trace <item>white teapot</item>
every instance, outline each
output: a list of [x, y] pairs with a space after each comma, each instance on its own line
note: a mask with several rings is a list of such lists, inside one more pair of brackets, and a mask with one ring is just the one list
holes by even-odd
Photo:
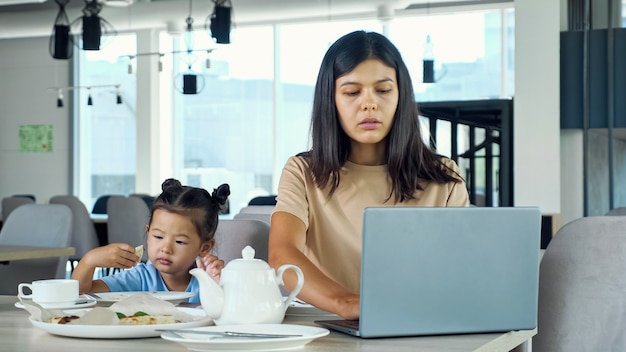
[[[282, 265], [276, 272], [263, 260], [254, 258], [255, 250], [247, 245], [242, 251], [242, 259], [235, 259], [229, 262], [222, 271], [219, 285], [203, 269], [195, 268], [190, 270], [190, 274], [197, 278], [199, 283], [201, 304], [208, 316], [214, 319], [216, 325], [268, 323], [281, 323], [284, 318], [286, 309], [300, 291], [304, 282], [304, 277], [301, 269], [294, 265], [288, 264]], [[284, 285], [282, 275], [286, 269], [293, 269], [299, 278], [296, 287], [285, 300], [282, 296], [279, 286]]]

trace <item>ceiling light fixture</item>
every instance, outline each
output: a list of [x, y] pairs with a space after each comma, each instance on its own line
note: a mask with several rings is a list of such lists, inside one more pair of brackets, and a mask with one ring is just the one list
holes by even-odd
[[120, 84], [111, 84], [109, 85], [104, 85], [82, 86], [77, 86], [55, 87], [51, 87], [47, 89], [52, 90], [57, 90], [57, 101], [56, 105], [60, 108], [64, 106], [64, 97], [63, 90], [67, 91], [83, 89], [87, 89], [88, 93], [87, 105], [93, 106], [92, 89], [111, 88], [115, 88], [116, 104], [122, 104], [123, 102], [121, 93]]
[[62, 89], [58, 89], [57, 103], [57, 107], [62, 107], [64, 106], [63, 97], [63, 93]]
[[71, 33], [70, 24], [69, 20], [65, 11], [65, 6], [70, 0], [55, 0], [59, 7], [59, 11], [55, 20], [52, 33], [50, 37], [49, 46], [49, 52], [54, 59], [70, 59], [73, 55], [73, 37]]
[[215, 4], [212, 13], [207, 18], [205, 22], [205, 29], [210, 31], [211, 35], [216, 41], [219, 44], [229, 44], [230, 42], [231, 21], [232, 11], [232, 4], [230, 0], [211, 0]]
[[111, 24], [103, 18], [100, 17], [99, 14], [103, 6], [98, 0], [85, 0], [85, 6], [82, 10], [83, 15], [72, 22], [72, 26], [79, 23], [83, 25], [78, 28], [82, 29], [82, 50], [100, 50], [101, 44], [104, 45], [103, 38], [106, 40], [117, 35], [117, 32]]

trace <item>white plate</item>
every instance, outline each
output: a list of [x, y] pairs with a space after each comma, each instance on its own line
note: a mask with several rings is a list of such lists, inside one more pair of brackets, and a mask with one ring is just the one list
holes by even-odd
[[[182, 329], [202, 326], [206, 326], [212, 322], [211, 318], [207, 317], [204, 310], [193, 308], [177, 307], [180, 311], [199, 317], [199, 320], [190, 322], [170, 324], [138, 325], [88, 325], [66, 324], [55, 324], [38, 321], [29, 318], [32, 324], [37, 327], [42, 329], [51, 334], [70, 337], [107, 339], [158, 337], [161, 333], [156, 329]], [[64, 313], [71, 314], [72, 310], [68, 310]]]
[[242, 351], [273, 351], [286, 350], [301, 347], [315, 339], [329, 334], [329, 330], [322, 328], [300, 325], [278, 324], [252, 324], [246, 325], [211, 326], [192, 329], [190, 330], [205, 331], [232, 331], [250, 333], [285, 334], [303, 335], [296, 337], [274, 338], [249, 338], [227, 337], [219, 337], [206, 335], [164, 332], [161, 336], [163, 339], [179, 343], [185, 346], [191, 351], [231, 351], [235, 350]]
[[302, 301], [298, 300], [293, 300], [289, 305], [286, 311], [286, 315], [291, 316], [336, 316], [335, 314], [322, 310], [312, 305]]
[[[147, 293], [155, 297], [163, 300], [168, 301], [176, 305], [177, 304], [181, 303], [187, 299], [196, 295], [196, 293], [190, 292], [162, 291], [147, 291], [143, 293]], [[139, 292], [131, 291], [133, 292], [104, 292], [94, 294], [101, 298], [96, 298], [99, 306], [107, 306], [124, 299], [129, 297]]]
[[[80, 299], [71, 304], [54, 305], [44, 304], [40, 304], [43, 308], [48, 309], [77, 309], [91, 307], [97, 304], [96, 300], [84, 299]], [[15, 307], [19, 308], [24, 309], [24, 305], [20, 302], [16, 302]]]

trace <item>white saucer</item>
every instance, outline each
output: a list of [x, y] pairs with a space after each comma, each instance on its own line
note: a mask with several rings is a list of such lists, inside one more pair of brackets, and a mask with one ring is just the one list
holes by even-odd
[[[80, 299], [72, 303], [56, 304], [53, 305], [49, 304], [40, 304], [43, 308], [48, 309], [75, 309], [91, 307], [96, 305], [97, 301], [88, 299]], [[15, 307], [19, 308], [24, 309], [24, 305], [20, 302], [16, 302]]]

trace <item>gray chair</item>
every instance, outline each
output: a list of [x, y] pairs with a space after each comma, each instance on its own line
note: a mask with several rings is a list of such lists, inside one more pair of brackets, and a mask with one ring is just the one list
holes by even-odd
[[[72, 213], [69, 207], [59, 204], [27, 204], [15, 209], [4, 223], [0, 232], [0, 245], [15, 245], [53, 247], [69, 247], [71, 242], [72, 222]], [[11, 261], [7, 263], [0, 264], [0, 294], [16, 295], [17, 291], [17, 285], [22, 282], [31, 282], [39, 279], [66, 278], [66, 265], [68, 257], [60, 257]]]
[[596, 216], [577, 219], [565, 225], [557, 232], [547, 248], [540, 265], [538, 320], [538, 333], [533, 339], [532, 351], [538, 352], [581, 351], [626, 351], [626, 217], [610, 216]]
[[626, 214], [626, 207], [618, 207], [612, 209], [604, 215], [609, 216], [625, 216]]
[[241, 213], [241, 212], [234, 215], [233, 219], [253, 219], [263, 221], [269, 224], [270, 224], [271, 214], [272, 213]]
[[[127, 243], [133, 246], [146, 245], [146, 226], [148, 223], [150, 215], [150, 210], [142, 198], [136, 197], [111, 196], [108, 200], [107, 205], [108, 220], [107, 223], [108, 243]], [[147, 261], [147, 251], [144, 251], [143, 261]]]
[[99, 242], [94, 224], [91, 218], [88, 210], [82, 201], [74, 195], [58, 195], [51, 198], [49, 202], [51, 204], [63, 204], [67, 206], [71, 209], [73, 217], [72, 235], [71, 246], [75, 248], [76, 252], [75, 255], [69, 258], [72, 270], [74, 269], [75, 263], [81, 259], [88, 251], [99, 246]]
[[216, 242], [212, 252], [226, 263], [234, 259], [242, 258], [242, 250], [246, 245], [250, 245], [255, 251], [255, 258], [261, 259], [268, 262], [269, 223], [263, 221], [250, 219], [220, 219], [218, 225], [215, 237]]
[[8, 218], [9, 214], [18, 207], [25, 204], [32, 204], [36, 202], [32, 198], [19, 196], [12, 196], [10, 197], [6, 197], [2, 199], [2, 218], [5, 223]]
[[239, 213], [247, 213], [266, 214], [271, 214], [276, 206], [270, 205], [249, 205], [240, 209]]

